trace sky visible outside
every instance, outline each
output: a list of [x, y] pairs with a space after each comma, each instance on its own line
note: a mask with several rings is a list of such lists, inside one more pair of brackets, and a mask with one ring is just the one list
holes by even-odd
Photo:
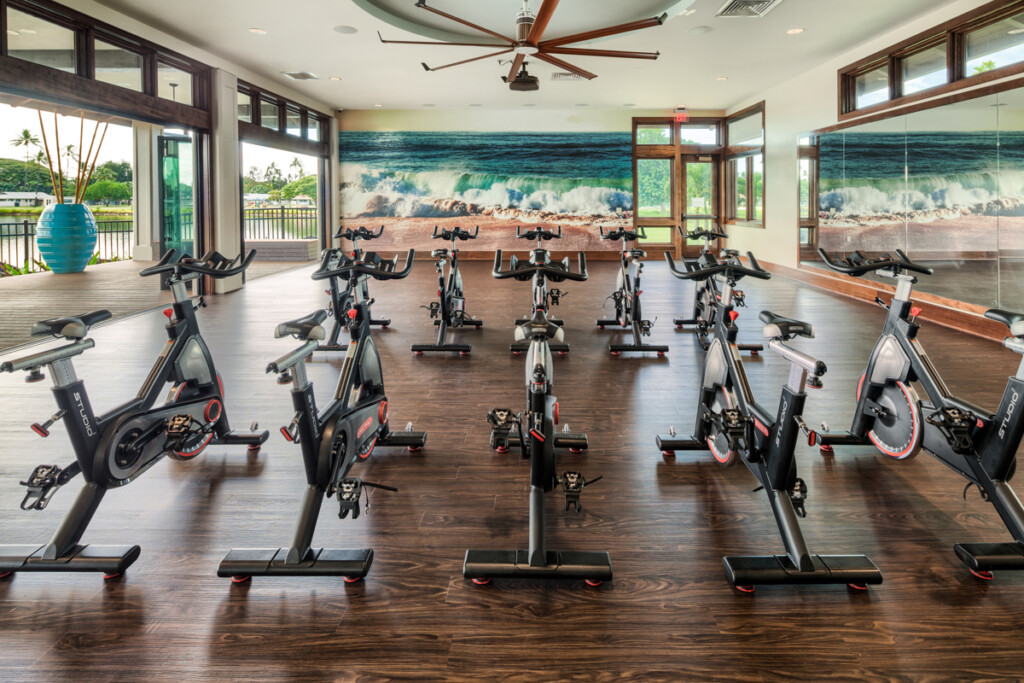
[[[19, 136], [24, 129], [29, 129], [42, 143], [37, 110], [24, 107], [13, 107], [0, 103], [0, 157], [25, 161], [25, 148], [12, 145], [10, 141]], [[99, 155], [98, 165], [108, 161], [133, 161], [133, 143], [131, 127], [110, 124]], [[68, 144], [73, 144], [77, 150], [79, 146], [80, 119], [76, 117], [57, 116], [61, 147], [65, 149]], [[43, 119], [51, 154], [55, 154], [54, 120], [52, 112], [43, 112]], [[85, 124], [84, 143], [85, 151], [88, 152], [89, 144], [96, 121], [86, 118]], [[102, 124], [96, 138], [97, 145], [103, 132]], [[35, 156], [36, 148], [30, 148], [31, 155]]]

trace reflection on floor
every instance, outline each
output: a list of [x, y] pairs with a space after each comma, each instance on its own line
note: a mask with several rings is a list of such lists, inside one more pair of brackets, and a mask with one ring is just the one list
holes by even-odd
[[[670, 277], [665, 264], [652, 258], [645, 271], [644, 310], [655, 322], [651, 342], [671, 345], [666, 358], [611, 357], [606, 346], [617, 334], [593, 323], [609, 313], [605, 298], [614, 287], [616, 263], [592, 262], [590, 282], [563, 284], [569, 295], [557, 310], [572, 350], [553, 364], [561, 419], [591, 438], [587, 455], [564, 454], [559, 467], [605, 478], [583, 495], [583, 513], [563, 513], [558, 493], [547, 496], [551, 546], [610, 551], [616, 578], [595, 590], [574, 582], [500, 581], [478, 588], [460, 575], [465, 548], [512, 548], [527, 543], [528, 464], [514, 453], [499, 455], [488, 448], [487, 409], [524, 405], [524, 358], [509, 355], [513, 318], [529, 310], [530, 284], [492, 279], [487, 261], [464, 262], [468, 311], [484, 320], [484, 328], [455, 334], [473, 345], [470, 357], [412, 356], [409, 346], [436, 334], [423, 306], [437, 293], [435, 268], [426, 258], [406, 281], [370, 283], [376, 313], [394, 319], [390, 330], [373, 331], [383, 362], [393, 424], [429, 431], [427, 447], [417, 455], [380, 448], [352, 474], [400, 490], [373, 493], [370, 513], [340, 521], [333, 498], [324, 505], [315, 546], [374, 548], [376, 557], [369, 579], [356, 585], [325, 578], [263, 578], [237, 587], [215, 576], [217, 564], [230, 547], [276, 547], [290, 539], [304, 485], [302, 459], [276, 430], [294, 415], [288, 389], [264, 372], [266, 364], [298, 343], [273, 337], [274, 325], [326, 305], [323, 289], [304, 269], [254, 282], [241, 292], [212, 298], [200, 321], [224, 381], [231, 425], [245, 428], [253, 418], [274, 434], [253, 462], [237, 448], [213, 447], [193, 462], [162, 461], [128, 486], [108, 493], [83, 541], [141, 544], [142, 556], [123, 578], [107, 584], [91, 574], [23, 574], [0, 582], [0, 680], [304, 680], [620, 680], [1019, 680], [1024, 667], [1024, 573], [999, 572], [990, 584], [972, 578], [953, 554], [954, 542], [1009, 540], [994, 511], [940, 462], [924, 454], [905, 462], [885, 461], [869, 447], [839, 448], [833, 459], [799, 445], [799, 473], [810, 489], [803, 531], [817, 553], [867, 553], [884, 573], [885, 583], [861, 595], [842, 587], [759, 587], [753, 596], [737, 592], [724, 579], [721, 555], [782, 551], [767, 499], [745, 467], [721, 468], [708, 453], [693, 452], [664, 462], [653, 441], [672, 424], [682, 433], [692, 428], [702, 356], [690, 332], [674, 331], [670, 318], [686, 311], [693, 286]], [[778, 278], [743, 283], [750, 309], [739, 309], [740, 340], [759, 338], [758, 312], [767, 309], [814, 323], [815, 339], [798, 339], [794, 345], [828, 363], [823, 387], [807, 399], [806, 422], [849, 425], [857, 379], [885, 316], [881, 309]], [[45, 542], [82, 484], [76, 478], [41, 512], [19, 511], [23, 480], [36, 464], [70, 462], [63, 422], [41, 440], [27, 426], [54, 412], [48, 387], [0, 374], [0, 543]], [[132, 396], [165, 339], [162, 316], [156, 311], [95, 330], [96, 347], [75, 360], [98, 412]], [[953, 392], [991, 408], [1020, 358], [998, 345], [925, 323], [920, 338]], [[772, 353], [746, 364], [750, 385], [773, 414], [789, 366]], [[341, 368], [341, 354], [325, 354], [308, 365], [320, 399], [327, 400]]]
[[[90, 266], [82, 273], [56, 275], [49, 272], [0, 278], [0, 350], [31, 341], [29, 333], [32, 324], [39, 320], [69, 315], [75, 315], [103, 308], [110, 310], [115, 318], [163, 305], [170, 301], [170, 292], [159, 290], [159, 282], [155, 276], [144, 280], [138, 277], [138, 272], [153, 263], [140, 261], [120, 261]], [[256, 261], [247, 270], [247, 276], [250, 280], [309, 265], [304, 262]]]
[[[1024, 310], [1024, 259], [993, 259], [987, 260], [935, 261], [919, 261], [935, 270], [933, 276], [920, 275], [914, 290], [986, 307], [995, 307], [1013, 310]], [[808, 260], [801, 263], [801, 267], [828, 269], [819, 260]], [[891, 278], [871, 275], [870, 279], [890, 284], [894, 282]]]

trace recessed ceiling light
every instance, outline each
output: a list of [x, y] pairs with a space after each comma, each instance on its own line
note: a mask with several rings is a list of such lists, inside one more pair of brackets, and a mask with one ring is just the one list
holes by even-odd
[[579, 107], [585, 107], [589, 105], [586, 103], [578, 103], [574, 106]]
[[333, 27], [333, 31], [342, 34], [348, 35], [357, 33], [359, 31], [355, 27], [347, 25], [338, 25]]
[[24, 29], [20, 29], [20, 33], [22, 34], [29, 35], [33, 35], [37, 34], [37, 31], [32, 29], [22, 28]]
[[14, 36], [18, 36], [19, 34], [17, 31], [8, 29], [7, 32], [8, 35]]
[[338, 81], [342, 80], [341, 77], [334, 76], [330, 76], [329, 79], [329, 80], [334, 81]]
[[421, 106], [426, 107], [434, 107], [437, 105], [428, 103], [429, 104], [424, 104]]
[[521, 106], [526, 107], [534, 107], [537, 105], [534, 103], [525, 103]]
[[787, 30], [787, 34], [792, 35], [796, 35], [804, 32], [805, 29], [801, 28], [794, 28]]
[[724, 81], [728, 80], [728, 77], [722, 76], [716, 78], [719, 81]]
[[251, 28], [250, 27], [249, 32], [259, 35], [263, 35], [267, 33], [267, 31], [263, 29], [259, 28]]
[[482, 105], [478, 103], [468, 104], [469, 107], [481, 107]]
[[688, 31], [688, 33], [695, 34], [705, 34], [711, 32], [712, 28], [709, 26], [703, 25], [691, 27]]
[[373, 107], [378, 108], [380, 108], [384, 105], [380, 104], [374, 104]]
[[[1017, 29], [1012, 29], [1006, 32], [1010, 35], [1016, 35], [1024, 33], [1024, 28], [1015, 28]], [[24, 31], [22, 32], [28, 32], [26, 31], [22, 30]]]
[[635, 103], [627, 103], [622, 105], [624, 106], [622, 107], [634, 107], [636, 106]]

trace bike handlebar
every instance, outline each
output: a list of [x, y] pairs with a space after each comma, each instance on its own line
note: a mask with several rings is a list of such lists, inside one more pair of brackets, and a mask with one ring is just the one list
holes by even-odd
[[348, 273], [366, 274], [378, 280], [402, 279], [408, 276], [411, 271], [414, 260], [415, 250], [409, 248], [402, 270], [391, 270], [383, 266], [372, 266], [364, 261], [365, 255], [358, 260], [353, 259], [344, 254], [340, 265], [334, 268], [329, 268], [329, 263], [333, 255], [330, 249], [326, 251], [320, 266], [312, 275], [312, 280], [321, 280], [336, 277]]
[[586, 264], [586, 257], [584, 252], [578, 252], [578, 273], [574, 273], [565, 268], [561, 268], [552, 264], [541, 264], [521, 263], [514, 268], [506, 271], [501, 270], [503, 255], [502, 250], [498, 249], [495, 254], [494, 266], [492, 272], [493, 277], [501, 280], [518, 276], [530, 275], [539, 272], [559, 278], [574, 281], [584, 281], [588, 279], [588, 274]]
[[854, 277], [858, 277], [870, 272], [888, 269], [892, 269], [894, 274], [899, 274], [899, 270], [904, 270], [929, 275], [933, 273], [932, 269], [912, 262], [906, 254], [900, 249], [895, 250], [896, 258], [887, 253], [883, 254], [878, 259], [867, 259], [859, 250], [852, 252], [845, 260], [835, 253], [830, 257], [824, 249], [819, 247], [817, 251], [822, 259], [831, 269]]
[[646, 229], [641, 226], [637, 226], [635, 230], [629, 230], [625, 227], [610, 229], [606, 232], [603, 227], [599, 227], [599, 233], [602, 239], [614, 241], [621, 239], [624, 241], [634, 241], [638, 239], [647, 239]]
[[549, 240], [562, 237], [562, 227], [557, 225], [557, 232], [546, 230], [539, 226], [532, 230], [523, 231], [521, 226], [517, 226], [516, 231], [516, 237], [531, 240]]
[[180, 273], [182, 271], [206, 275], [220, 279], [240, 274], [250, 265], [256, 254], [256, 250], [250, 250], [243, 260], [241, 253], [233, 259], [229, 260], [216, 251], [209, 251], [202, 258], [197, 260], [186, 253], [175, 259], [177, 252], [170, 248], [156, 264], [140, 271], [139, 275], [143, 277], [166, 272]]
[[339, 231], [334, 236], [334, 238], [345, 239], [352, 241], [356, 239], [364, 239], [368, 240], [378, 238], [383, 234], [384, 226], [380, 226], [375, 232], [362, 226], [356, 229], [339, 227]]
[[720, 227], [713, 229], [698, 229], [688, 233], [684, 231], [683, 226], [676, 226], [676, 228], [682, 237], [689, 239], [704, 239], [709, 240], [716, 238], [728, 238], [728, 235], [721, 230]]
[[713, 266], [701, 269], [697, 261], [683, 261], [687, 271], [681, 271], [676, 268], [675, 263], [670, 252], [666, 251], [665, 256], [672, 274], [677, 278], [690, 280], [705, 279], [724, 272], [734, 276], [748, 276], [766, 280], [771, 278], [771, 274], [767, 271], [760, 267], [752, 253], [748, 251], [747, 256], [750, 261], [751, 267], [743, 266], [737, 258], [720, 262]]
[[452, 240], [456, 238], [463, 240], [475, 239], [479, 233], [479, 226], [476, 226], [475, 231], [471, 233], [458, 226], [451, 229], [442, 229], [438, 233], [439, 227], [436, 224], [431, 238], [437, 239]]

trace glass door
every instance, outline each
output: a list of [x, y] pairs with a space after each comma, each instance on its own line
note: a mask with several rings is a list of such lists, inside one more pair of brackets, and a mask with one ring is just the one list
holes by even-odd
[[[719, 225], [717, 201], [718, 155], [682, 155], [680, 164], [682, 196], [684, 205], [682, 224], [685, 233], [700, 229], [712, 229]], [[703, 240], [687, 240], [684, 246], [684, 255], [691, 258], [697, 256], [700, 248], [703, 244]], [[717, 242], [712, 242], [713, 248], [718, 247]]]
[[197, 181], [195, 147], [191, 134], [167, 134], [159, 137], [161, 180], [161, 255], [169, 249], [199, 257], [196, 241], [195, 218], [198, 214], [197, 205]]

